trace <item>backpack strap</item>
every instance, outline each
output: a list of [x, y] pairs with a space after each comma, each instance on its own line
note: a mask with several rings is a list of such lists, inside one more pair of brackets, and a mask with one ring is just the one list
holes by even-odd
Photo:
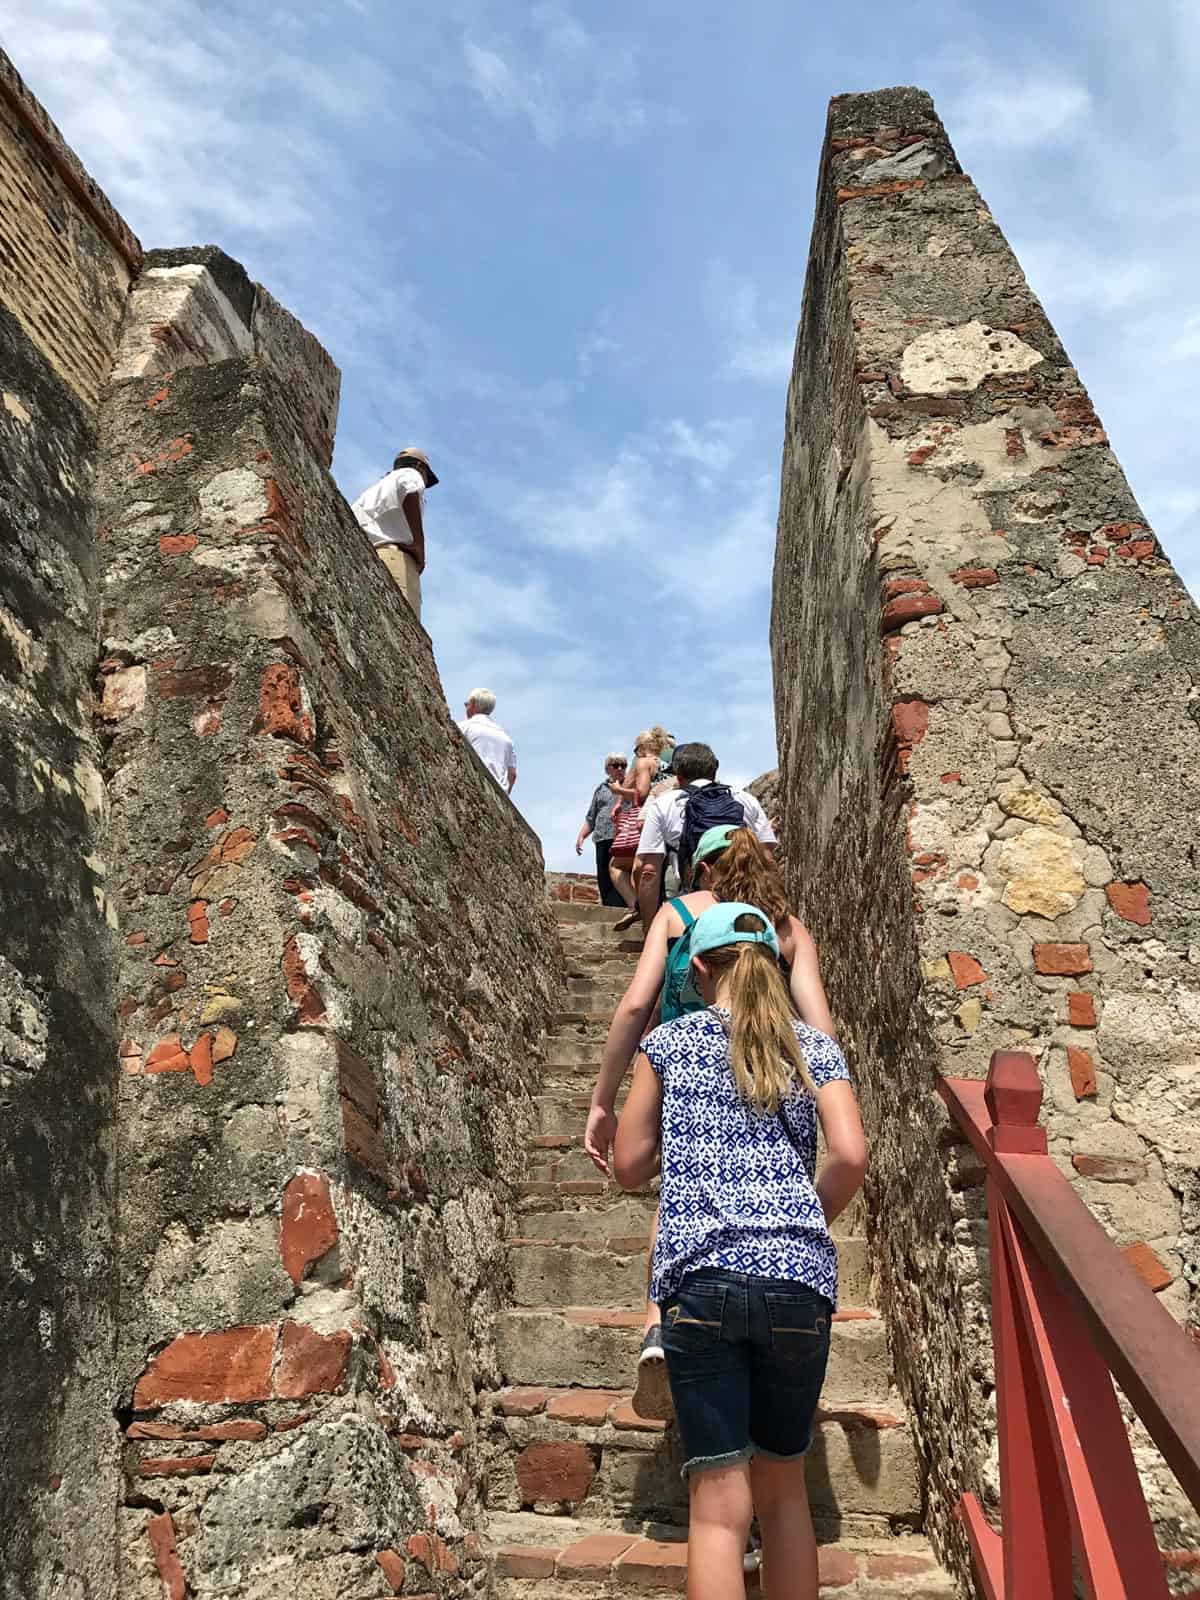
[[681, 898], [676, 897], [669, 902], [671, 907], [680, 917], [684, 924], [685, 932], [693, 926], [697, 920], [686, 906]]

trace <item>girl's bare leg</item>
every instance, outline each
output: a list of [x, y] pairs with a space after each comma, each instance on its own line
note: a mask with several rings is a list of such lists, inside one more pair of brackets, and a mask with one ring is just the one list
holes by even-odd
[[762, 1590], [773, 1600], [818, 1600], [818, 1568], [817, 1549], [808, 1500], [803, 1459], [781, 1462], [757, 1456], [752, 1459], [749, 1470], [754, 1513], [757, 1518], [762, 1540]]
[[610, 877], [613, 885], [629, 909], [635, 909], [637, 902], [636, 892], [633, 886], [632, 876], [630, 870], [610, 865]]
[[[750, 1468], [746, 1462], [693, 1473], [688, 1481], [690, 1498], [687, 1594], [688, 1600], [744, 1600], [745, 1586], [743, 1559], [753, 1513]], [[801, 1592], [785, 1588], [787, 1600]], [[778, 1600], [775, 1591], [768, 1591], [772, 1600]]]

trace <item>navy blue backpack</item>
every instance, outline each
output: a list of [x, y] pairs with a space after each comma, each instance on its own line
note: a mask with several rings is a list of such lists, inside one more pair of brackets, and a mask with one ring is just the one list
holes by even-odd
[[683, 828], [677, 854], [681, 886], [686, 889], [691, 887], [691, 869], [692, 857], [701, 836], [711, 828], [725, 825], [737, 827], [745, 827], [745, 817], [742, 805], [735, 797], [728, 785], [713, 783], [686, 786], [683, 791], [687, 796], [683, 811]]

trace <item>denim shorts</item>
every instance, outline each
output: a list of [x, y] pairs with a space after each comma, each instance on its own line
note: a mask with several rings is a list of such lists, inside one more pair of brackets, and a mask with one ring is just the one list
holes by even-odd
[[663, 1343], [684, 1458], [683, 1474], [745, 1461], [758, 1454], [777, 1461], [798, 1458], [807, 1450], [828, 1359], [832, 1308], [826, 1297], [795, 1281], [766, 1279], [717, 1269], [703, 1269], [687, 1277], [663, 1307]]

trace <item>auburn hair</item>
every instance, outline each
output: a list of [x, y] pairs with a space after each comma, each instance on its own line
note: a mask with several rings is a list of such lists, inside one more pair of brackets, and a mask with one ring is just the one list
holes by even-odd
[[[719, 980], [727, 978], [727, 998], [732, 1017], [729, 1031], [731, 1063], [735, 1083], [741, 1097], [764, 1111], [776, 1113], [797, 1079], [815, 1099], [816, 1087], [794, 1029], [790, 995], [771, 947], [767, 943], [740, 942], [706, 951], [700, 958]], [[753, 932], [766, 927], [765, 918], [749, 912], [740, 914], [733, 925], [737, 932]]]
[[786, 927], [790, 912], [780, 867], [763, 847], [750, 828], [738, 828], [731, 833], [728, 845], [711, 865], [710, 889], [717, 899], [726, 903], [739, 902], [756, 906], [766, 913], [777, 931]]

